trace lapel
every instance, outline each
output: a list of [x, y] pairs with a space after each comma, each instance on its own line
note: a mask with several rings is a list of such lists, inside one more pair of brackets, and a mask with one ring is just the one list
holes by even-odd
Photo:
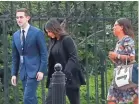
[[54, 46], [55, 40], [50, 40], [50, 42], [48, 48], [48, 58], [49, 58], [52, 47]]
[[26, 50], [31, 38], [31, 36], [33, 36], [32, 26], [30, 26], [27, 33], [25, 44], [25, 50]]
[[20, 38], [21, 31], [19, 29], [16, 34], [18, 35], [15, 35], [14, 39], [15, 41], [16, 46], [19, 51], [20, 53], [21, 51], [21, 47], [22, 49], [21, 44], [21, 36]]

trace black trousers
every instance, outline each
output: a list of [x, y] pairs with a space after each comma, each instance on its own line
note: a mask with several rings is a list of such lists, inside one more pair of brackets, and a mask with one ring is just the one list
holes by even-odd
[[[70, 102], [70, 104], [80, 104], [80, 97], [79, 88], [73, 89], [75, 88], [66, 88], [66, 94]], [[45, 104], [52, 104], [52, 89], [51, 84], [48, 89], [48, 94], [46, 99]]]

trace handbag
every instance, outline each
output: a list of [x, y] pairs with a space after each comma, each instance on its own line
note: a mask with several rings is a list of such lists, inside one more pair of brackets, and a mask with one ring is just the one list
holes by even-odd
[[135, 79], [137, 80], [138, 78], [138, 73], [135, 73], [136, 68], [135, 70], [134, 65], [134, 63], [128, 64], [127, 63], [127, 58], [126, 61], [126, 65], [120, 65], [115, 68], [114, 69], [114, 83], [115, 81], [114, 85], [117, 89], [126, 90], [130, 88], [134, 88], [137, 87], [138, 84], [133, 81], [133, 79], [134, 75], [132, 74], [137, 74]]
[[80, 64], [79, 74], [78, 72], [79, 76], [81, 85], [86, 85], [85, 76], [84, 77], [85, 70], [82, 64]]

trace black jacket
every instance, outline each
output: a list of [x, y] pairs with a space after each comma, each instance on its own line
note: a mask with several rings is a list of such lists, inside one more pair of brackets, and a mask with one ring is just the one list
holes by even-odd
[[[60, 39], [60, 44], [58, 46], [58, 52], [59, 62], [62, 66], [63, 67], [62, 70], [64, 73], [67, 69], [67, 71], [72, 73], [72, 77], [69, 79], [71, 79], [69, 82], [68, 78], [66, 82], [66, 87], [77, 88], [81, 87], [80, 86], [80, 85], [84, 85], [85, 84], [85, 80], [82, 73], [81, 69], [80, 68], [82, 67], [80, 67], [77, 55], [77, 51], [76, 46], [73, 40], [70, 36], [66, 35], [63, 35]], [[51, 79], [53, 72], [54, 74], [54, 66], [56, 63], [54, 61], [52, 56], [51, 55], [51, 50], [55, 42], [55, 41], [56, 40], [52, 39], [49, 44], [48, 51], [48, 72], [47, 83], [46, 87], [48, 87], [50, 83], [50, 77]]]

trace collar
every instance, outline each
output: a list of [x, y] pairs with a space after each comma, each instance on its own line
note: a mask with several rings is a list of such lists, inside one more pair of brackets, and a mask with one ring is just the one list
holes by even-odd
[[26, 24], [28, 25], [23, 29], [21, 27], [21, 32], [23, 30], [27, 33], [30, 26], [30, 24]]

